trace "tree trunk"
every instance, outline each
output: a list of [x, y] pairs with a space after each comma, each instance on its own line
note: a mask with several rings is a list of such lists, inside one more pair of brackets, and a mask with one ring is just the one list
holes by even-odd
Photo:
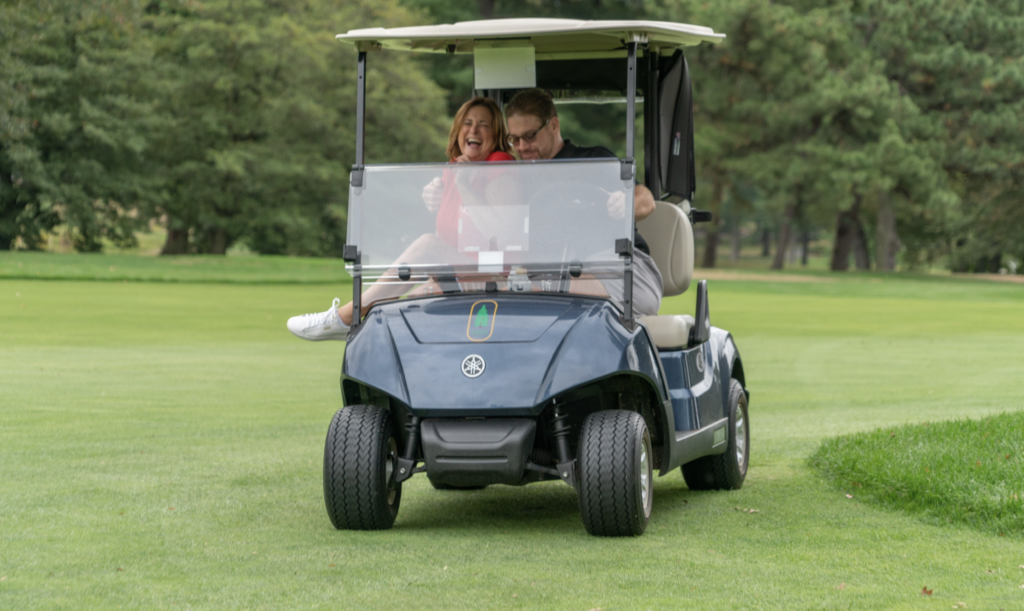
[[720, 231], [720, 215], [722, 208], [722, 200], [725, 187], [724, 181], [716, 177], [713, 181], [712, 204], [713, 202], [713, 219], [707, 224], [705, 246], [702, 267], [707, 268], [714, 268], [716, 264], [716, 260]]
[[998, 273], [1001, 267], [1002, 254], [995, 254], [997, 255], [984, 256], [979, 259], [973, 271], [975, 273]]
[[854, 218], [855, 227], [853, 241], [855, 265], [858, 271], [866, 271], [870, 270], [870, 259], [865, 230], [859, 218]]
[[801, 263], [804, 268], [808, 265], [809, 255], [810, 232], [806, 227], [802, 229], [801, 238], [802, 246], [801, 259]]
[[766, 227], [762, 229], [762, 252], [761, 256], [764, 258], [767, 258], [771, 256], [771, 232], [770, 228]]
[[229, 239], [226, 231], [222, 228], [216, 228], [213, 232], [209, 239], [209, 254], [225, 255], [229, 244]]
[[770, 269], [779, 270], [784, 268], [785, 259], [791, 238], [792, 222], [796, 215], [798, 207], [798, 201], [794, 201], [785, 207], [783, 223], [780, 228], [779, 233], [778, 242], [774, 259]]
[[840, 211], [837, 215], [836, 229], [830, 266], [831, 271], [847, 271], [849, 263], [849, 255], [851, 244], [851, 236], [852, 232], [847, 222], [848, 211]]
[[720, 233], [718, 226], [718, 220], [717, 216], [708, 224], [706, 231], [706, 236], [702, 267], [707, 268], [714, 268], [716, 264], [716, 258]]
[[833, 271], [846, 271], [849, 267], [849, 257], [851, 250], [864, 249], [864, 253], [858, 253], [858, 269], [861, 269], [860, 265], [866, 257], [866, 245], [863, 235], [863, 229], [859, 220], [859, 214], [862, 197], [855, 193], [854, 202], [849, 210], [840, 211], [837, 216], [836, 231], [830, 268]]
[[494, 10], [495, 0], [477, 0], [477, 4], [480, 15], [483, 19], [491, 19], [494, 15]]
[[177, 229], [168, 227], [165, 243], [161, 251], [160, 255], [179, 255], [188, 253], [188, 243], [189, 233], [187, 229]]
[[732, 217], [731, 238], [731, 249], [730, 258], [732, 262], [736, 262], [740, 259], [741, 249], [741, 231], [738, 213], [734, 210]]
[[876, 240], [876, 268], [880, 271], [895, 271], [896, 255], [901, 246], [897, 231], [894, 207], [888, 194], [880, 193]]

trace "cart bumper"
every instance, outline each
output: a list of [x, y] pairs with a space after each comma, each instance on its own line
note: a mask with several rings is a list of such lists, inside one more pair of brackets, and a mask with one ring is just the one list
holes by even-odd
[[421, 441], [428, 477], [435, 483], [456, 486], [484, 486], [497, 483], [516, 484], [523, 480], [527, 462], [533, 448], [537, 422], [527, 419], [486, 419], [472, 420], [424, 419], [421, 423]]

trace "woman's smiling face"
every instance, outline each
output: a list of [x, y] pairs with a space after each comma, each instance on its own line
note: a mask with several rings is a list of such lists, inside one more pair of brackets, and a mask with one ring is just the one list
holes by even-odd
[[493, 124], [493, 118], [489, 109], [481, 105], [472, 107], [466, 114], [461, 125], [458, 140], [458, 144], [462, 154], [472, 161], [484, 161], [494, 150], [495, 144]]

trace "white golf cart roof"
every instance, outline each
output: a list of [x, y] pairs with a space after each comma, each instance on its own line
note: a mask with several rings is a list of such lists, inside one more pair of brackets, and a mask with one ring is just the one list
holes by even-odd
[[372, 28], [353, 30], [336, 38], [352, 43], [361, 51], [385, 49], [426, 52], [472, 53], [478, 42], [485, 46], [527, 43], [534, 47], [537, 59], [568, 59], [625, 56], [624, 42], [646, 43], [651, 50], [671, 49], [697, 45], [702, 42], [717, 43], [726, 37], [704, 26], [654, 21], [591, 21], [544, 18], [486, 20], [437, 25], [396, 28]]

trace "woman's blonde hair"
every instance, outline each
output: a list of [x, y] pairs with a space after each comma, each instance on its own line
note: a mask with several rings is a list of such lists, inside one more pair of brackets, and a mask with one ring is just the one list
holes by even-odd
[[456, 113], [450, 133], [446, 154], [451, 162], [462, 154], [458, 139], [462, 124], [469, 110], [477, 106], [485, 106], [492, 115], [491, 128], [495, 144], [494, 151], [501, 151], [509, 154], [508, 131], [500, 109], [494, 101], [488, 98], [480, 97], [475, 97], [465, 103]]

